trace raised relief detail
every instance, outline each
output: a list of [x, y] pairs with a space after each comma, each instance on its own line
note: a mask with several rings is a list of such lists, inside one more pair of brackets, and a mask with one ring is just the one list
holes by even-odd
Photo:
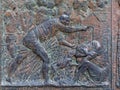
[[[45, 80], [45, 83], [48, 83], [49, 76], [48, 75], [49, 68], [48, 65], [50, 61], [50, 60], [47, 53], [45, 49], [42, 45], [41, 42], [42, 42], [51, 38], [55, 36], [58, 31], [61, 31], [66, 33], [70, 33], [80, 31], [84, 31], [90, 28], [90, 27], [85, 26], [77, 27], [65, 26], [69, 24], [70, 20], [69, 16], [64, 14], [61, 16], [59, 17], [61, 18], [52, 19], [48, 20], [37, 26], [33, 29], [29, 31], [25, 37], [23, 39], [23, 45], [24, 45], [28, 48], [32, 50], [35, 54], [39, 56], [43, 62], [42, 69], [43, 76]], [[58, 39], [60, 38], [57, 39], [60, 44], [65, 45], [72, 48], [73, 47], [75, 46], [70, 43], [62, 39]], [[13, 62], [13, 66], [12, 64], [11, 69], [12, 70], [17, 69], [14, 66], [18, 67], [17, 66], [16, 64], [15, 66]], [[19, 64], [20, 64], [18, 60], [20, 59], [18, 59], [14, 62]], [[10, 72], [11, 73], [13, 71], [10, 71]]]
[[[3, 66], [1, 66], [3, 70], [2, 73], [2, 85], [5, 86], [29, 86], [27, 85], [34, 86], [47, 86], [45, 85], [55, 86], [109, 86], [109, 81], [110, 65], [110, 61], [109, 57], [110, 53], [110, 47], [111, 43], [109, 39], [110, 39], [110, 34], [111, 30], [109, 29], [109, 25], [107, 16], [111, 17], [103, 10], [109, 4], [109, 0], [84, 0], [86, 1], [78, 0], [65, 1], [63, 0], [35, 0], [37, 1], [30, 0], [23, 3], [22, 9], [26, 9], [22, 12], [16, 13], [17, 11], [16, 7], [14, 7], [12, 12], [8, 13], [8, 11], [5, 12], [5, 20], [15, 21], [14, 23], [6, 22], [6, 28], [2, 37], [7, 45], [2, 47], [3, 50], [2, 59]], [[104, 13], [98, 15], [101, 11], [106, 13], [104, 16]], [[102, 21], [104, 17], [106, 21]], [[16, 15], [19, 14], [19, 16]]]
[[109, 66], [107, 66], [103, 68], [102, 68], [98, 65], [97, 65], [91, 61], [94, 59], [96, 59], [96, 57], [101, 55], [104, 51], [99, 42], [95, 40], [94, 40], [90, 42], [85, 44], [86, 43], [84, 43], [76, 48], [76, 50], [75, 57], [77, 58], [81, 57], [83, 59], [80, 61], [78, 61], [79, 64], [75, 72], [75, 74], [74, 78], [75, 82], [78, 82], [80, 77], [81, 80], [81, 76], [83, 73], [83, 76], [86, 71], [89, 73], [89, 77], [91, 77], [93, 82], [96, 81], [98, 81], [100, 83], [106, 79], [104, 78], [108, 78], [106, 76], [109, 72]]

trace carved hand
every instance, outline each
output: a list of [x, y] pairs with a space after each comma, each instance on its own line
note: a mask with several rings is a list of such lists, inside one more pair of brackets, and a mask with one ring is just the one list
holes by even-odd
[[97, 54], [96, 52], [92, 51], [91, 51], [86, 54], [92, 58], [95, 58]]
[[87, 26], [85, 30], [94, 30], [94, 27], [92, 26]]
[[82, 27], [77, 27], [77, 30], [80, 31], [85, 31], [90, 30], [94, 30], [94, 27], [92, 26], [80, 26]]
[[74, 49], [75, 47], [76, 49], [76, 45], [75, 44], [71, 44], [70, 47]]

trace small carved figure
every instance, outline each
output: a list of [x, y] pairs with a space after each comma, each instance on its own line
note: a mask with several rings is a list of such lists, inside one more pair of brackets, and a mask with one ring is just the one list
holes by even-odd
[[27, 55], [28, 54], [24, 54], [24, 55], [20, 53], [18, 53], [18, 49], [19, 47], [20, 46], [16, 45], [16, 39], [17, 39], [15, 35], [11, 34], [12, 35], [9, 35], [6, 37], [7, 49], [10, 55], [13, 60], [10, 62], [8, 66], [7, 65], [8, 78], [6, 78], [6, 81], [11, 82], [11, 78], [14, 74], [18, 66], [22, 63], [24, 59]]
[[[91, 27], [87, 26], [76, 27], [72, 26], [68, 26], [70, 21], [70, 19], [69, 15], [64, 14], [58, 18], [51, 19], [46, 21], [41, 24], [40, 24], [33, 29], [28, 32], [26, 36], [25, 36], [23, 40], [23, 44], [30, 49], [36, 54], [43, 60], [42, 71], [45, 81], [45, 83], [48, 83], [49, 78], [48, 73], [49, 69], [48, 65], [50, 60], [47, 53], [45, 49], [42, 45], [41, 43], [55, 36], [56, 36], [57, 32], [59, 31], [67, 33], [69, 33], [81, 31], [85, 31]], [[58, 39], [58, 42], [63, 45], [71, 47], [73, 47], [75, 46], [63, 39]]]
[[[75, 82], [79, 80], [79, 78], [81, 75], [82, 74], [87, 71], [88, 71], [89, 75], [92, 77], [97, 76], [95, 78], [97, 79], [94, 79], [100, 82], [103, 81], [105, 77], [105, 74], [108, 70], [109, 72], [108, 67], [102, 68], [90, 61], [91, 60], [95, 59], [96, 57], [100, 55], [103, 51], [99, 42], [94, 40], [94, 42], [93, 40], [90, 44], [89, 42], [88, 45], [84, 44], [83, 46], [79, 46], [76, 48], [76, 52], [75, 56], [76, 58], [81, 57], [83, 57], [82, 61], [78, 63], [80, 63], [80, 64], [77, 68], [77, 70], [75, 72], [75, 76], [74, 78]], [[93, 47], [91, 48], [87, 47], [90, 45], [90, 47]], [[94, 73], [94, 76], [93, 75]]]
[[8, 50], [11, 57], [11, 58], [15, 58], [16, 56], [17, 49], [16, 42], [16, 36], [11, 34], [12, 35], [9, 35], [6, 37], [7, 49]]

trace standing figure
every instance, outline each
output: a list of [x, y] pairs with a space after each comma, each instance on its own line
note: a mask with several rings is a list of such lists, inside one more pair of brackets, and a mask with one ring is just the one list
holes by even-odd
[[[85, 31], [91, 27], [89, 26], [82, 26], [80, 27], [68, 26], [70, 22], [70, 18], [69, 15], [65, 14], [64, 14], [58, 18], [51, 19], [44, 22], [35, 27], [27, 33], [27, 35], [23, 38], [23, 42], [24, 46], [25, 46], [30, 49], [41, 58], [43, 62], [42, 69], [43, 77], [45, 80], [45, 84], [47, 84], [49, 79], [48, 73], [49, 69], [48, 65], [50, 60], [47, 53], [45, 49], [42, 45], [41, 43], [57, 35], [58, 30], [59, 31], [67, 33], [69, 33], [81, 31]], [[63, 45], [70, 47], [74, 47], [74, 45], [66, 41], [62, 38], [58, 38], [58, 42]]]

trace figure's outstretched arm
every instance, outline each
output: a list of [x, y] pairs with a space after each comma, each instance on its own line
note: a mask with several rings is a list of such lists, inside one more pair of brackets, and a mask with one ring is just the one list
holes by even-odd
[[58, 33], [56, 37], [60, 45], [62, 45], [72, 48], [76, 45], [74, 44], [72, 44], [65, 40], [63, 35], [61, 34], [63, 33], [59, 33], [59, 35]]
[[59, 44], [72, 48], [76, 47], [75, 46], [75, 44], [72, 44], [67, 41], [63, 39], [64, 40], [59, 41]]
[[91, 27], [87, 26], [78, 26], [80, 27], [76, 26], [78, 27], [72, 26], [67, 26], [60, 23], [58, 26], [59, 30], [63, 32], [69, 33], [81, 31], [85, 31], [89, 29]]

